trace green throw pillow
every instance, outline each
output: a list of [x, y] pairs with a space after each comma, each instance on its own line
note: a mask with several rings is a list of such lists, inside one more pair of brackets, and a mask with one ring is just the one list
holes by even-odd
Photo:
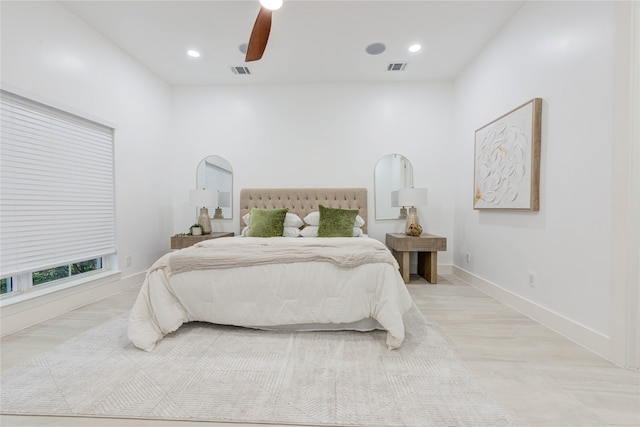
[[250, 212], [250, 222], [247, 236], [252, 237], [279, 237], [283, 236], [285, 219], [288, 209], [262, 209], [252, 208]]
[[360, 210], [349, 210], [323, 207], [323, 205], [319, 205], [319, 220], [318, 237], [353, 237], [353, 228], [356, 217]]

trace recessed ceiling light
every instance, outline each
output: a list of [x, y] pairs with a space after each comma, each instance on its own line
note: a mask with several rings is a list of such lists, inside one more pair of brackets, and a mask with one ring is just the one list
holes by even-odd
[[200, 52], [192, 49], [187, 51], [187, 54], [191, 57], [197, 58], [201, 56]]
[[419, 44], [414, 44], [410, 46], [409, 49], [410, 52], [417, 52], [421, 50], [422, 46]]
[[283, 4], [283, 0], [260, 0], [260, 4], [264, 7], [270, 10], [275, 10], [279, 9], [282, 5]]
[[382, 53], [385, 51], [386, 47], [383, 43], [372, 43], [365, 48], [366, 52], [371, 55], [377, 55]]

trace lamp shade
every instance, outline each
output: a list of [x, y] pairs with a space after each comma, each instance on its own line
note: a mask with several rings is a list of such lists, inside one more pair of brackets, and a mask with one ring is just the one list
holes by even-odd
[[217, 206], [218, 202], [218, 194], [216, 190], [204, 189], [198, 189], [190, 190], [190, 205], [198, 207]]
[[427, 188], [407, 188], [402, 190], [393, 191], [391, 195], [392, 202], [392, 206], [399, 207], [410, 207], [423, 206], [427, 205]]

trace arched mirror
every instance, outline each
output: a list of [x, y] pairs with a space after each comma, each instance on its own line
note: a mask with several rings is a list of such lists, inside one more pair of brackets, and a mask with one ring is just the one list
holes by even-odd
[[215, 219], [232, 219], [233, 172], [230, 163], [225, 159], [216, 155], [206, 156], [199, 164], [196, 173], [196, 188], [200, 189], [204, 188], [218, 191], [218, 206], [207, 207], [211, 216]]
[[413, 169], [409, 160], [402, 155], [395, 153], [386, 155], [379, 160], [375, 166], [374, 179], [375, 201], [375, 214], [376, 220], [397, 219], [401, 218], [400, 211], [401, 207], [392, 207], [391, 192], [402, 189], [413, 187]]

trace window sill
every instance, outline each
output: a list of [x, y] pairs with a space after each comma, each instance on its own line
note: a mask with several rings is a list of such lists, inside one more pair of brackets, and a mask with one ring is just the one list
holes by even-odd
[[101, 272], [84, 277], [62, 283], [49, 285], [41, 288], [33, 288], [25, 292], [13, 294], [7, 294], [0, 298], [0, 308], [6, 307], [59, 292], [82, 285], [89, 284], [97, 286], [107, 281], [111, 281], [120, 275], [120, 271], [116, 270], [111, 270], [109, 271]]

